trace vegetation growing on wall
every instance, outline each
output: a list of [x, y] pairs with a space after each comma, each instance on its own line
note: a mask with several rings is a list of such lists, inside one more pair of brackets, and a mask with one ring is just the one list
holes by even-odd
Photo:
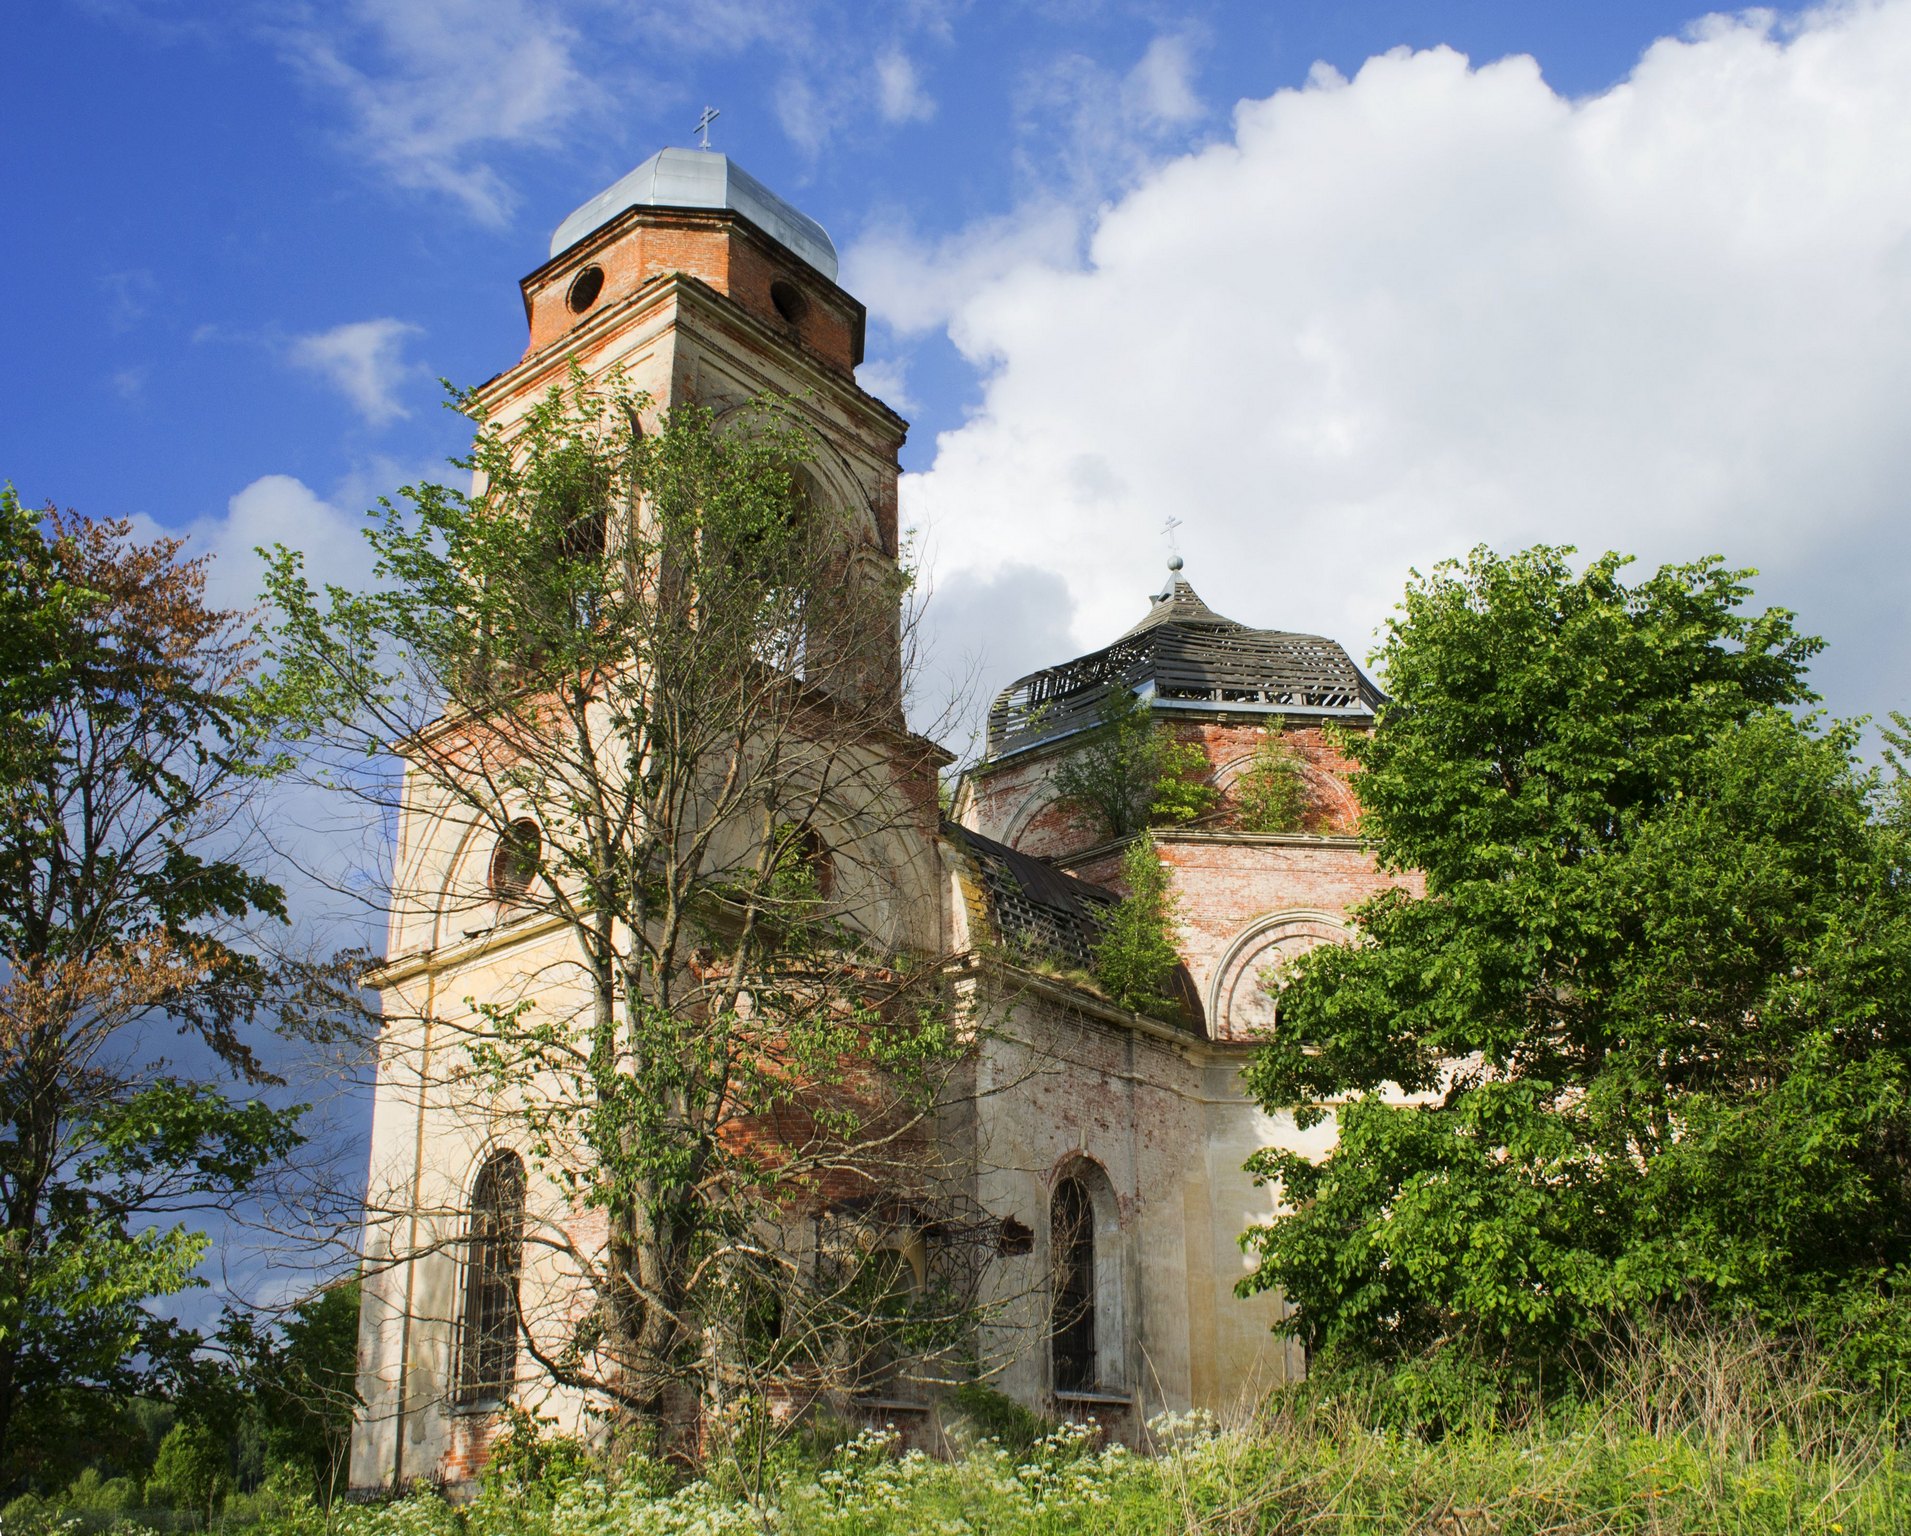
[[1248, 765], [1237, 775], [1228, 790], [1236, 827], [1243, 832], [1262, 834], [1294, 833], [1304, 826], [1309, 808], [1306, 776], [1298, 755], [1283, 742], [1278, 724], [1260, 741]]
[[1152, 839], [1144, 836], [1131, 843], [1122, 856], [1122, 879], [1129, 893], [1105, 914], [1101, 936], [1091, 952], [1092, 976], [1111, 999], [1123, 1007], [1164, 1019], [1178, 1019], [1182, 1006], [1174, 995], [1173, 979], [1180, 960], [1175, 943], [1176, 902], [1169, 873], [1156, 852]]
[[1212, 764], [1201, 743], [1184, 739], [1168, 726], [1155, 723], [1149, 701], [1117, 686], [1102, 702], [1097, 724], [1057, 767], [1052, 780], [1057, 802], [1080, 827], [1104, 838], [1124, 837], [1152, 826], [1185, 825], [1211, 813], [1221, 798], [1211, 782]]

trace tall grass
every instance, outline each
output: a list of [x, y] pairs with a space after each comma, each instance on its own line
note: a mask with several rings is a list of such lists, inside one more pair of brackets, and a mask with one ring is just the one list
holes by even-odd
[[664, 1488], [655, 1464], [574, 1469], [516, 1488], [497, 1480], [474, 1504], [458, 1508], [425, 1491], [382, 1506], [321, 1510], [295, 1500], [255, 1513], [258, 1536], [617, 1536], [773, 1532], [841, 1536], [1042, 1536], [1052, 1533], [1422, 1533], [1426, 1536], [1585, 1536], [1595, 1533], [1911, 1533], [1911, 1480], [1890, 1406], [1850, 1392], [1817, 1354], [1742, 1329], [1671, 1330], [1606, 1351], [1575, 1399], [1435, 1437], [1402, 1432], [1351, 1382], [1292, 1391], [1222, 1424], [1204, 1413], [1155, 1420], [1148, 1455], [1098, 1443], [1086, 1427], [1060, 1425], [1013, 1451], [984, 1436], [950, 1462], [901, 1451], [893, 1434], [869, 1431], [779, 1472], [755, 1501], [717, 1464], [698, 1482]]

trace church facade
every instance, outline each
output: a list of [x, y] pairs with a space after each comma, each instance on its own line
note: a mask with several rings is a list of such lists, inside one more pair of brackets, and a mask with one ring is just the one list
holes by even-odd
[[[1046, 1413], [1097, 1420], [1125, 1439], [1160, 1411], [1235, 1406], [1303, 1370], [1297, 1350], [1273, 1336], [1279, 1296], [1237, 1297], [1243, 1231], [1273, 1209], [1241, 1165], [1269, 1144], [1326, 1150], [1332, 1127], [1302, 1133], [1247, 1101], [1239, 1077], [1258, 1034], [1275, 1026], [1279, 967], [1312, 945], [1346, 938], [1348, 910], [1387, 885], [1356, 834], [1347, 765], [1326, 727], [1368, 728], [1380, 696], [1339, 645], [1319, 637], [1253, 628], [1210, 611], [1176, 563], [1134, 628], [1102, 649], [1020, 679], [994, 702], [984, 756], [962, 778], [945, 817], [929, 793], [884, 829], [883, 882], [839, 892], [852, 920], [887, 947], [933, 957], [976, 1019], [961, 1109], [939, 1121], [944, 1167], [998, 1236], [982, 1275], [973, 1354], [997, 1389]], [[530, 1211], [587, 1249], [600, 1218], [577, 1212], [502, 1139], [437, 1021], [473, 999], [519, 999], [562, 965], [565, 932], [491, 902], [510, 852], [409, 779], [397, 833], [394, 903], [378, 984], [386, 1002], [369, 1171], [352, 1486], [365, 1490], [468, 1480], [514, 1403], [571, 1432], [589, 1432], [591, 1403], [540, 1378], [521, 1336], [529, 1317], [562, 1310], [563, 1275], [496, 1233]], [[892, 571], [898, 556], [897, 463], [907, 424], [857, 385], [865, 310], [836, 284], [836, 254], [823, 230], [718, 153], [667, 149], [579, 209], [555, 233], [550, 259], [522, 282], [530, 338], [525, 357], [478, 392], [489, 417], [507, 425], [575, 367], [592, 379], [616, 373], [662, 412], [692, 402], [723, 418], [767, 394], [788, 399], [813, 443], [811, 494], [849, 511], [857, 532], [845, 580]], [[1152, 834], [1175, 895], [1179, 1006], [1165, 1019], [1118, 1007], [1089, 976], [1090, 949], [1121, 890], [1122, 837], [1061, 801], [1055, 777], [1121, 702], [1202, 752], [1210, 803], [1196, 819]], [[935, 1394], [898, 1389], [879, 1401], [845, 1404], [935, 1440]], [[1248, 788], [1277, 763], [1287, 810], [1276, 831], [1250, 813]]]

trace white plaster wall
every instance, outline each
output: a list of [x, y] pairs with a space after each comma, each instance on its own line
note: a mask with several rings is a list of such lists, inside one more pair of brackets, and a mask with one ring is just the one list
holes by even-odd
[[1245, 1100], [1238, 1076], [1244, 1052], [1189, 1038], [1168, 1041], [1117, 1019], [1078, 1012], [1044, 996], [1012, 993], [981, 1008], [986, 1030], [977, 1070], [975, 1198], [995, 1217], [1017, 1219], [1036, 1233], [1032, 1255], [995, 1261], [980, 1353], [1000, 1389], [1031, 1405], [1054, 1412], [1046, 1331], [1050, 1193], [1058, 1176], [1084, 1156], [1104, 1169], [1117, 1199], [1118, 1225], [1112, 1245], [1098, 1245], [1097, 1261], [1118, 1277], [1129, 1340], [1101, 1383], [1112, 1394], [1133, 1397], [1137, 1422], [1164, 1410], [1200, 1406], [1224, 1413], [1301, 1371], [1298, 1351], [1271, 1335], [1282, 1305], [1277, 1295], [1237, 1298], [1232, 1287], [1252, 1267], [1237, 1242], [1244, 1229], [1273, 1212], [1273, 1196], [1242, 1171], [1249, 1154], [1273, 1144], [1322, 1154], [1332, 1142], [1331, 1125], [1303, 1135]]

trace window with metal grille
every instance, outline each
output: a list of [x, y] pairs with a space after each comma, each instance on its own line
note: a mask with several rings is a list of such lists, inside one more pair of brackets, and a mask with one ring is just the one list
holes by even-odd
[[504, 1400], [514, 1381], [519, 1335], [519, 1280], [522, 1260], [525, 1184], [523, 1161], [512, 1151], [500, 1151], [483, 1163], [473, 1187], [469, 1227], [465, 1243], [465, 1279], [457, 1399], [465, 1405]]
[[1056, 1186], [1051, 1203], [1052, 1321], [1051, 1338], [1054, 1389], [1061, 1392], [1090, 1390], [1096, 1383], [1096, 1291], [1094, 1213], [1089, 1191], [1080, 1179], [1066, 1178]]

